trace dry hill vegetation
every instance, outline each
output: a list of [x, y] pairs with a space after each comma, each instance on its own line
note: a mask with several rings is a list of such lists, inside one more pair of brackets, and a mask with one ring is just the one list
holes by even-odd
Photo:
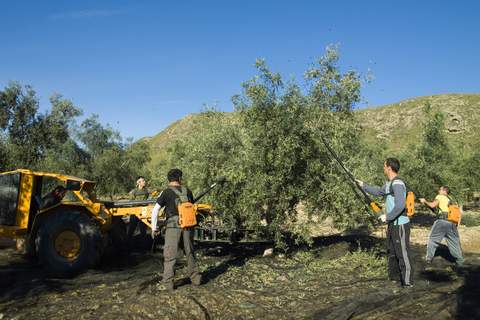
[[379, 144], [388, 146], [390, 152], [402, 152], [407, 148], [409, 143], [414, 143], [420, 141], [422, 132], [421, 123], [425, 118], [422, 108], [427, 102], [431, 104], [433, 112], [440, 112], [445, 115], [445, 128], [449, 142], [453, 144], [458, 152], [471, 152], [474, 145], [479, 142], [480, 118], [480, 94], [441, 94], [410, 99], [394, 104], [374, 108], [358, 110], [355, 115], [363, 127], [363, 138], [370, 144]]
[[[408, 99], [398, 103], [382, 106], [356, 110], [355, 115], [362, 127], [362, 137], [368, 144], [386, 146], [388, 151], [397, 152], [405, 151], [409, 142], [420, 142], [422, 133], [421, 124], [425, 118], [422, 109], [426, 102], [430, 102], [434, 112], [442, 112], [445, 116], [445, 124], [448, 141], [453, 144], [458, 152], [470, 152], [480, 139], [480, 94], [441, 94]], [[151, 160], [147, 166], [152, 170], [167, 160], [169, 147], [182, 138], [194, 134], [202, 134], [196, 122], [208, 122], [209, 119], [199, 113], [190, 115], [175, 122], [155, 136], [142, 139], [150, 145], [151, 151]], [[235, 117], [235, 113], [230, 113], [229, 116]], [[207, 125], [214, 126], [214, 122]]]

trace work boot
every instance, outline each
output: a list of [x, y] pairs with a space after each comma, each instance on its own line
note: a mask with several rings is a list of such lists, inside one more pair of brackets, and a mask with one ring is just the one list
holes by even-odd
[[192, 285], [196, 286], [200, 286], [202, 282], [202, 278], [201, 274], [196, 274], [194, 275], [190, 278], [191, 280]]

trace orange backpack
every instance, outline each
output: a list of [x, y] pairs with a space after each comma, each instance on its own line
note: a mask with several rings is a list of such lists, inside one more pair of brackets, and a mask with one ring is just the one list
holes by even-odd
[[414, 192], [410, 191], [407, 192], [406, 201], [406, 207], [407, 215], [408, 217], [412, 217], [414, 215], [415, 211], [415, 196]]
[[405, 209], [408, 217], [412, 217], [414, 215], [415, 211], [415, 195], [413, 191], [408, 191], [409, 187], [407, 185], [404, 180], [399, 177], [395, 177], [390, 183], [389, 190], [391, 195], [392, 194], [393, 194], [392, 188], [393, 182], [394, 180], [398, 180], [403, 181], [407, 192], [406, 196]]
[[179, 215], [179, 223], [181, 228], [186, 228], [195, 226], [197, 224], [196, 215], [196, 208], [193, 203], [189, 201], [187, 194], [188, 192], [186, 187], [182, 186], [181, 188], [181, 192], [172, 186], [171, 189], [177, 196], [176, 202]]
[[449, 203], [448, 207], [447, 220], [458, 225], [460, 225], [462, 213], [462, 210], [458, 205], [454, 204], [453, 203], [451, 199], [449, 197]]

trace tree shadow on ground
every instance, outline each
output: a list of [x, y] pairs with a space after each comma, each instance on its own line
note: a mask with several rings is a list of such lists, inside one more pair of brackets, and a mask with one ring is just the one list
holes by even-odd
[[436, 250], [435, 255], [435, 260], [439, 259], [437, 258], [442, 258], [448, 261], [448, 262], [455, 263], [455, 258], [451, 255], [447, 246], [443, 244], [440, 244]]
[[480, 316], [480, 303], [479, 305], [480, 298], [480, 266], [469, 266], [460, 272], [464, 273], [465, 280], [464, 281], [464, 285], [458, 290], [457, 295], [457, 319], [478, 319]]
[[216, 257], [224, 255], [228, 256], [228, 258], [218, 265], [207, 270], [202, 275], [202, 283], [208, 283], [227, 271], [231, 267], [239, 267], [244, 265], [251, 258], [262, 255], [264, 251], [269, 245], [265, 244], [223, 244], [221, 245], [216, 245], [214, 250], [208, 250], [209, 246], [206, 247], [206, 254]]
[[296, 244], [294, 236], [287, 236], [285, 237], [288, 249], [286, 251], [287, 255], [292, 255], [300, 251], [316, 251], [324, 249], [330, 246], [342, 244], [349, 252], [357, 251], [359, 249], [370, 250], [374, 248], [382, 248], [385, 243], [385, 239], [379, 239], [364, 232], [360, 233], [352, 233], [353, 234], [346, 235], [338, 234], [326, 236], [321, 236], [313, 238], [311, 244]]
[[51, 292], [61, 293], [71, 290], [75, 290], [110, 282], [112, 283], [138, 276], [143, 277], [153, 273], [158, 269], [158, 265], [154, 262], [160, 260], [144, 252], [125, 253], [104, 257], [100, 265], [93, 269], [75, 274], [67, 275], [60, 277], [51, 274], [35, 261], [30, 259], [26, 259], [21, 255], [16, 253], [14, 249], [10, 248], [1, 250], [1, 258], [8, 262], [0, 267], [0, 302], [16, 300], [35, 295]]
[[50, 278], [47, 273], [36, 264], [19, 256], [13, 249], [3, 249], [2, 256], [8, 252], [8, 256], [2, 258], [9, 258], [14, 261], [0, 267], [0, 302], [2, 302], [25, 297], [25, 296], [37, 294], [43, 292], [50, 292], [52, 291], [60, 293], [64, 292], [66, 290], [59, 279]]

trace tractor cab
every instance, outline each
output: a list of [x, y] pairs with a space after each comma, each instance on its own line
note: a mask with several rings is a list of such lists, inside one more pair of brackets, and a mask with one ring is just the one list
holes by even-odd
[[41, 172], [36, 172], [25, 169], [18, 169], [18, 170], [2, 173], [0, 175], [0, 236], [5, 236], [12, 237], [24, 235], [31, 229], [34, 221], [37, 214], [46, 212], [52, 209], [51, 207], [43, 207], [42, 203], [49, 193], [59, 186], [65, 188], [65, 196], [54, 207], [64, 204], [80, 204], [86, 202], [92, 202], [91, 199], [96, 197], [93, 195], [94, 182], [71, 176]]

